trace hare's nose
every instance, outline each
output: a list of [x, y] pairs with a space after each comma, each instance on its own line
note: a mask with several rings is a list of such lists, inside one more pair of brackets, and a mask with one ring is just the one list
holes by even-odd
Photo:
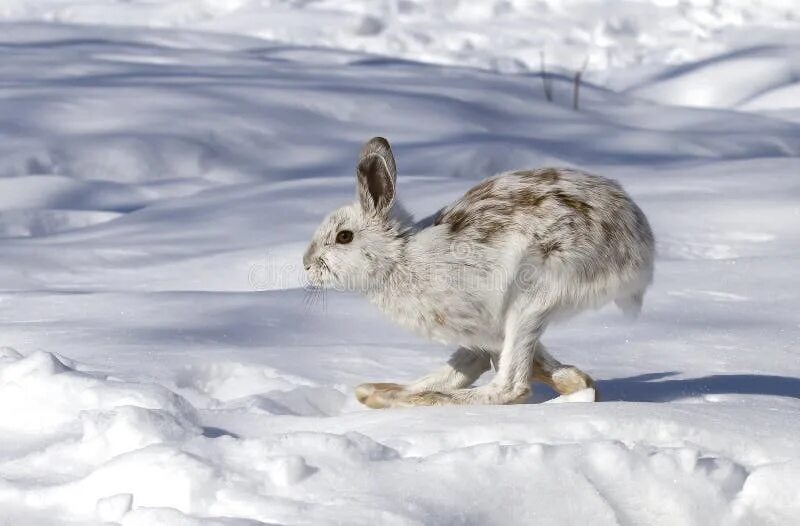
[[310, 252], [312, 251], [308, 250], [303, 256], [303, 265], [306, 271], [307, 271], [311, 268], [312, 264], [312, 259]]

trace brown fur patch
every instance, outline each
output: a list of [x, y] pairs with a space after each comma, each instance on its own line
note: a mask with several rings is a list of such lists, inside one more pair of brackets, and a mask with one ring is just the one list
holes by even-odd
[[592, 206], [566, 193], [559, 190], [548, 192], [547, 196], [557, 201], [562, 206], [573, 210], [586, 218], [592, 210]]
[[608, 241], [616, 237], [616, 231], [613, 224], [606, 220], [602, 220], [600, 224], [604, 236], [607, 242]]
[[511, 196], [515, 207], [521, 209], [532, 209], [538, 207], [545, 198], [546, 195], [529, 188], [521, 188]]
[[[583, 200], [555, 186], [561, 179], [561, 173], [556, 169], [549, 168], [541, 170], [518, 171], [511, 174], [527, 180], [518, 184], [508, 183], [496, 178], [487, 179], [473, 187], [458, 201], [452, 207], [441, 212], [434, 222], [435, 225], [448, 224], [453, 235], [468, 229], [472, 230], [480, 243], [487, 244], [503, 236], [506, 231], [517, 224], [517, 216], [521, 213], [532, 218], [537, 217], [536, 209], [547, 203], [568, 212], [556, 220], [559, 227], [566, 227], [571, 231], [585, 227], [593, 208]], [[542, 247], [547, 255], [562, 248], [559, 244]]]
[[551, 168], [542, 171], [540, 177], [544, 180], [549, 182], [553, 184], [560, 180], [560, 174], [558, 170]]
[[555, 240], [549, 240], [541, 244], [540, 247], [544, 259], [548, 258], [555, 253], [559, 252], [562, 248], [561, 243]]
[[532, 170], [522, 170], [513, 172], [513, 175], [528, 178], [535, 178], [539, 183], [555, 184], [561, 179], [559, 170], [552, 168], [544, 168], [546, 169]]
[[451, 233], [456, 233], [462, 230], [471, 224], [474, 219], [466, 210], [460, 209], [454, 209], [445, 213], [439, 218], [441, 223], [449, 224]]
[[435, 311], [434, 315], [434, 319], [436, 323], [440, 326], [444, 326], [445, 322], [445, 318], [443, 314], [439, 311]]
[[[459, 206], [447, 211], [438, 218], [436, 224], [449, 224], [451, 234], [456, 234], [470, 227], [474, 228], [479, 235], [478, 240], [482, 243], [489, 243], [510, 226], [513, 222], [512, 216], [514, 212], [513, 206], [507, 202], [497, 201], [493, 205], [485, 206], [475, 206], [475, 208], [463, 208]], [[490, 209], [492, 213], [487, 213]]]
[[484, 217], [484, 223], [480, 225], [479, 230], [480, 236], [479, 241], [482, 243], [488, 243], [501, 234], [513, 224], [512, 217], [513, 211], [509, 209], [496, 210], [500, 214], [495, 217]]
[[492, 197], [497, 182], [493, 179], [487, 179], [468, 190], [464, 197], [464, 200], [470, 202], [477, 202], [487, 198]]

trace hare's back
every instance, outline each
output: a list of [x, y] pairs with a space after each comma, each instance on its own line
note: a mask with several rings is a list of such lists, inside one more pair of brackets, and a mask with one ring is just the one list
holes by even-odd
[[551, 266], [572, 266], [577, 273], [589, 278], [588, 274], [637, 270], [647, 271], [652, 267], [653, 237], [645, 216], [616, 181], [570, 169], [547, 168], [503, 173], [479, 183], [437, 217], [435, 224], [445, 226], [450, 237], [455, 241], [471, 243], [488, 248], [502, 246], [523, 234], [533, 255], [543, 264]]

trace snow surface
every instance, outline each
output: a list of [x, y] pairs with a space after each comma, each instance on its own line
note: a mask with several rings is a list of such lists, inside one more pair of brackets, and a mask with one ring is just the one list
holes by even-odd
[[[1, 16], [90, 22], [84, 26], [11, 21], [0, 27], [0, 525], [27, 525], [482, 524], [793, 525], [800, 519], [800, 106], [796, 41], [785, 30], [797, 20], [791, 3], [621, 2], [617, 9], [650, 28], [659, 26], [650, 11], [675, 13], [736, 12], [743, 18], [704, 38], [682, 43], [688, 54], [674, 59], [662, 54], [672, 43], [649, 38], [616, 48], [626, 69], [596, 72], [603, 85], [584, 85], [581, 112], [571, 110], [571, 78], [554, 76], [555, 105], [544, 100], [537, 74], [510, 75], [485, 57], [522, 54], [514, 42], [484, 41], [474, 60], [457, 51], [436, 55], [446, 39], [465, 30], [468, 2], [389, 2], [380, 5], [412, 13], [386, 21], [392, 32], [411, 40], [415, 27], [429, 25], [435, 38], [425, 52], [329, 30], [309, 30], [308, 20], [332, 29], [367, 5], [351, 2], [10, 1], [0, 5]], [[361, 141], [378, 133], [392, 140], [399, 165], [399, 191], [405, 205], [421, 218], [435, 211], [480, 179], [499, 170], [547, 165], [577, 166], [619, 179], [647, 212], [660, 244], [656, 278], [640, 320], [628, 326], [611, 307], [550, 328], [545, 338], [554, 355], [596, 377], [602, 403], [585, 403], [587, 392], [560, 399], [538, 385], [530, 403], [517, 406], [367, 410], [354, 401], [353, 386], [364, 381], [408, 381], [440, 365], [451, 350], [416, 338], [391, 324], [360, 297], [337, 292], [308, 299], [299, 258], [320, 218], [353, 196], [353, 162]], [[590, 23], [604, 2], [574, 2], [558, 12], [556, 3], [494, 2], [513, 9], [496, 15], [499, 27], [526, 12], [531, 49], [539, 45], [535, 21], [554, 21], [551, 30]], [[213, 29], [218, 33], [102, 26], [107, 22]], [[471, 32], [497, 34], [473, 20]], [[258, 39], [243, 33], [283, 38], [283, 42]], [[747, 35], [733, 39], [737, 23]], [[394, 56], [365, 55], [362, 48]]]
[[577, 67], [588, 57], [590, 70], [623, 69], [636, 64], [679, 64], [736, 49], [743, 43], [774, 42], [776, 35], [783, 39], [800, 29], [800, 8], [794, 0], [226, 0], [2, 0], [0, 18], [8, 19], [197, 29], [249, 35], [294, 44], [361, 51], [443, 64], [469, 65], [505, 71], [539, 71], [541, 49], [552, 66]]

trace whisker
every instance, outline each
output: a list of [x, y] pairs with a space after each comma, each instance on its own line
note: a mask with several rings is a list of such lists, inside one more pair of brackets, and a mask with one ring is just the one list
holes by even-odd
[[[304, 302], [306, 306], [306, 311], [309, 310], [320, 302], [322, 303], [322, 307], [323, 313], [327, 314], [327, 287], [318, 285], [308, 282], [304, 288], [305, 292]], [[336, 275], [332, 270], [324, 259], [320, 257], [317, 262], [321, 268], [335, 279]]]
[[305, 310], [308, 311], [316, 304], [319, 298], [319, 287], [313, 285], [305, 286], [304, 293], [304, 300]]

